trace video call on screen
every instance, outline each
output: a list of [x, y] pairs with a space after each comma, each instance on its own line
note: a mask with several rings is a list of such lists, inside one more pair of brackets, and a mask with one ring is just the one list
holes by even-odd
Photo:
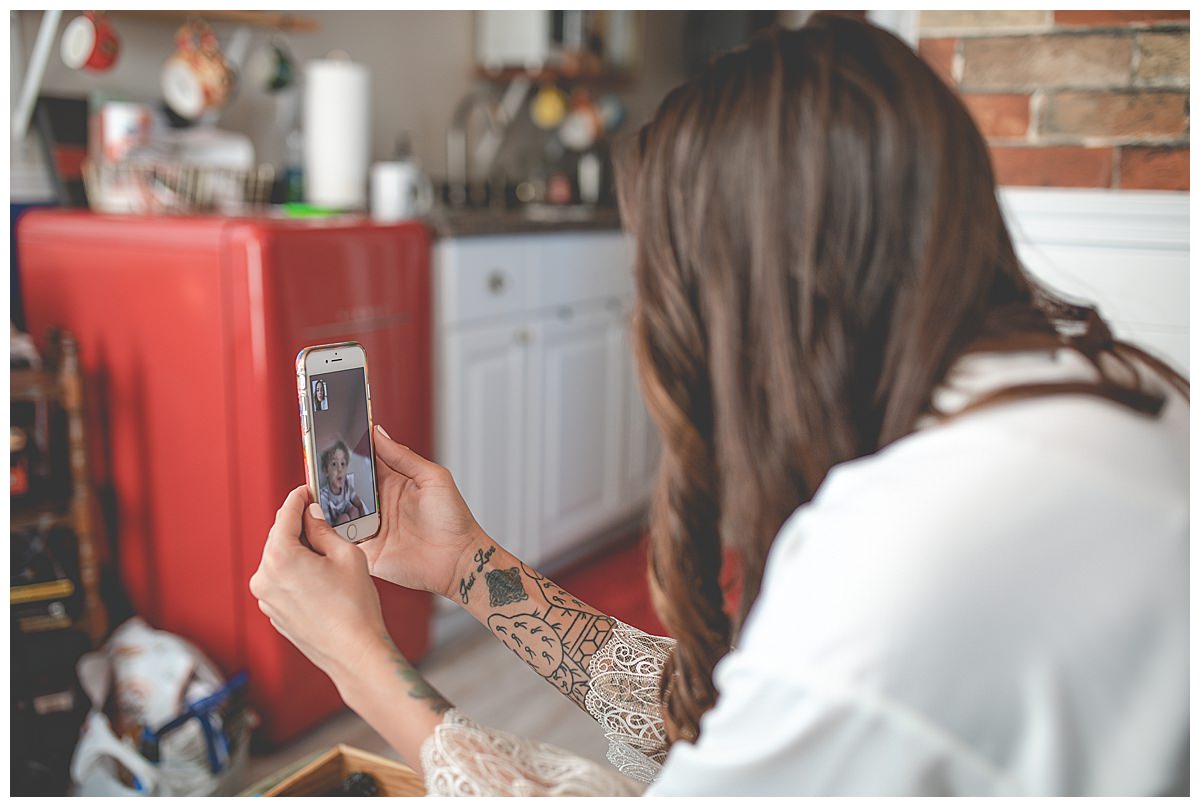
[[370, 440], [363, 368], [356, 368], [310, 376], [309, 400], [311, 405], [320, 503], [328, 522], [333, 525], [344, 524], [375, 512], [376, 505], [372, 473], [373, 459]]

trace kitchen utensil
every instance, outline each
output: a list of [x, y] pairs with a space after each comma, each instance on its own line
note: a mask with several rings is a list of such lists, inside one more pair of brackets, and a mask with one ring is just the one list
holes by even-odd
[[207, 111], [222, 107], [231, 95], [235, 79], [235, 73], [220, 50], [215, 33], [208, 24], [201, 20], [191, 20], [183, 25], [176, 34], [177, 51], [164, 63], [161, 78], [161, 86], [166, 102], [176, 114], [189, 120], [196, 120]]
[[567, 111], [566, 97], [559, 89], [552, 84], [546, 84], [539, 89], [531, 104], [530, 110], [533, 121], [540, 129], [552, 129], [560, 124], [565, 116]]
[[246, 75], [248, 82], [270, 93], [277, 92], [292, 85], [295, 79], [295, 63], [285, 42], [278, 38], [272, 38], [255, 52], [246, 67]]
[[60, 45], [60, 55], [65, 65], [74, 70], [83, 69], [92, 72], [104, 72], [114, 65], [119, 52], [119, 41], [108, 17], [102, 12], [89, 11], [73, 19], [65, 28]]
[[600, 158], [593, 152], [589, 152], [581, 156], [577, 170], [580, 201], [585, 204], [594, 204], [599, 201], [602, 169]]
[[575, 151], [585, 151], [592, 146], [600, 132], [599, 120], [592, 107], [581, 107], [572, 111], [566, 118], [558, 132], [559, 138], [566, 147]]
[[625, 116], [624, 106], [619, 97], [612, 95], [606, 95], [597, 100], [597, 111], [602, 125], [605, 132], [611, 132], [617, 129], [624, 120]]
[[565, 174], [560, 173], [556, 173], [550, 176], [547, 186], [547, 200], [552, 204], [561, 205], [570, 204], [572, 197], [572, 188], [570, 180]]

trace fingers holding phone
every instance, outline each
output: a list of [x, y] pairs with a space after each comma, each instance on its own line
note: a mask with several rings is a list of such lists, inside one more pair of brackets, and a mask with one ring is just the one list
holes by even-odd
[[[250, 579], [250, 589], [261, 609], [278, 631], [332, 678], [344, 673], [367, 648], [383, 641], [386, 634], [378, 594], [370, 577], [365, 556], [326, 522], [320, 506], [311, 502], [306, 485], [292, 491], [279, 510], [268, 534], [259, 568]], [[302, 530], [308, 546], [301, 541]]]
[[424, 458], [406, 446], [393, 440], [382, 425], [376, 425], [376, 453], [379, 460], [397, 473], [409, 478], [418, 485], [433, 483], [441, 480], [449, 473], [446, 469]]
[[368, 560], [373, 575], [403, 586], [450, 596], [456, 590], [457, 572], [463, 557], [490, 540], [477, 523], [448, 470], [393, 440], [382, 427], [376, 427], [375, 440], [382, 522], [379, 537], [361, 547]]

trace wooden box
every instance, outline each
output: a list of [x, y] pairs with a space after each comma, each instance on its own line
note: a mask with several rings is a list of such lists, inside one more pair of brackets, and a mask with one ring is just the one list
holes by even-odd
[[355, 772], [365, 772], [373, 776], [379, 785], [379, 796], [424, 796], [426, 791], [422, 780], [415, 771], [402, 763], [372, 754], [346, 745], [340, 744], [313, 759], [263, 791], [263, 796], [321, 796], [333, 793], [347, 776]]

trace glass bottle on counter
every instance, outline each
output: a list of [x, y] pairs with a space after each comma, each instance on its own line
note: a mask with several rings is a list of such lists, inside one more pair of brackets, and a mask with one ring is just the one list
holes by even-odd
[[553, 137], [548, 140], [544, 152], [546, 169], [545, 194], [544, 201], [549, 204], [562, 205], [570, 204], [574, 199], [575, 193], [572, 178], [576, 171], [575, 159], [563, 146], [557, 137]]
[[285, 147], [285, 202], [300, 202], [304, 201], [303, 188], [303, 132], [298, 126], [287, 135]]

